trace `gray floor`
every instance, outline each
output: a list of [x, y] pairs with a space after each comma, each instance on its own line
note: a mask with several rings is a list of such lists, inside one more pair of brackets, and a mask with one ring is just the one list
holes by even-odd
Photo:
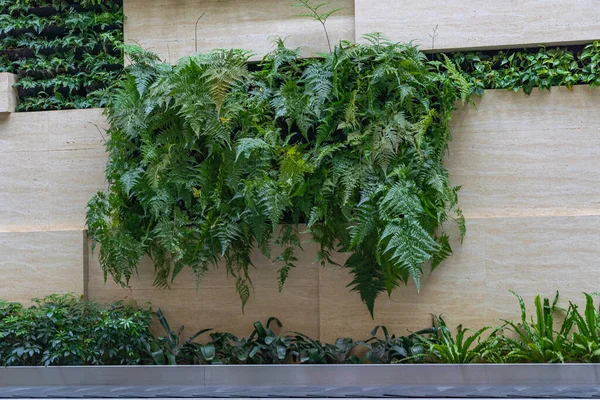
[[363, 386], [293, 386], [289, 387], [231, 386], [210, 387], [206, 386], [195, 387], [190, 386], [102, 386], [5, 387], [0, 389], [0, 398], [40, 398], [65, 399], [80, 398], [93, 399], [116, 398], [151, 398], [155, 399], [170, 398], [261, 398], [314, 398], [426, 398], [550, 398], [554, 399], [579, 398], [600, 398], [600, 386], [454, 386]]

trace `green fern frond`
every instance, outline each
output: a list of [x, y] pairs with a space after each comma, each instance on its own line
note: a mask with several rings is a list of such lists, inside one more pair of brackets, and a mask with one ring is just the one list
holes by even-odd
[[[106, 112], [109, 125], [107, 179], [111, 185], [90, 200], [86, 217], [92, 242], [100, 246], [99, 259], [104, 273], [125, 286], [145, 254], [153, 259], [155, 286], [169, 287], [177, 275], [190, 267], [198, 285], [209, 268], [221, 266], [234, 277], [243, 307], [249, 302], [251, 282], [249, 272], [255, 248], [280, 265], [277, 278], [281, 290], [297, 262], [295, 251], [301, 247], [296, 235], [280, 229], [307, 223], [307, 232], [318, 247], [317, 262], [335, 264], [334, 251], [349, 252], [346, 266], [353, 277], [350, 287], [358, 292], [372, 314], [379, 293], [389, 293], [412, 278], [419, 288], [423, 265], [430, 260], [433, 270], [451, 254], [450, 241], [444, 231], [446, 219], [455, 218], [464, 237], [466, 224], [458, 205], [458, 188], [451, 186], [444, 160], [451, 136], [448, 124], [456, 100], [467, 96], [467, 88], [455, 64], [430, 62], [413, 44], [392, 43], [380, 34], [366, 35], [366, 43], [343, 42], [323, 59], [304, 59], [277, 38], [275, 50], [250, 72], [247, 67], [248, 51], [221, 50], [184, 57], [173, 67], [137, 47], [129, 51], [132, 62], [122, 80], [108, 98]], [[327, 19], [334, 12], [317, 3], [308, 2], [320, 19]], [[281, 251], [272, 259], [271, 248], [275, 242]]]

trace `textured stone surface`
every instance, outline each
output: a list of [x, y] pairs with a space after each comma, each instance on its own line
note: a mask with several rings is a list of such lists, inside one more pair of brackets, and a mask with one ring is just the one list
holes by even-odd
[[600, 115], [597, 108], [600, 103], [600, 91], [579, 85], [572, 92], [565, 88], [554, 88], [550, 91], [533, 92], [531, 96], [499, 90], [487, 91], [486, 95], [476, 101], [477, 108], [467, 105], [455, 113], [452, 123], [453, 136], [447, 164], [453, 184], [462, 185], [463, 189], [460, 194], [460, 202], [466, 217], [490, 217], [585, 215], [597, 215], [600, 211], [600, 170], [597, 166], [600, 159]]
[[12, 86], [17, 82], [17, 76], [11, 73], [0, 72], [0, 113], [10, 113], [14, 112], [17, 105], [17, 91]]
[[[173, 63], [181, 57], [194, 53], [197, 44], [198, 51], [207, 51], [217, 48], [239, 48], [251, 50], [255, 53], [254, 59], [259, 59], [273, 48], [273, 39], [277, 36], [286, 39], [286, 44], [291, 48], [300, 47], [304, 56], [327, 51], [327, 43], [321, 23], [297, 15], [307, 11], [293, 6], [294, 1], [272, 0], [161, 0], [149, 2], [145, 0], [126, 0], [124, 4], [125, 20], [125, 39], [127, 43], [137, 44], [160, 55], [163, 59]], [[331, 8], [344, 8], [329, 19], [327, 25], [332, 45], [341, 39], [354, 40], [354, 0], [332, 0]], [[204, 17], [199, 21], [197, 30], [198, 42], [195, 41], [195, 25], [197, 20], [204, 12]]]
[[161, 290], [153, 288], [153, 269], [151, 261], [147, 257], [139, 268], [139, 276], [132, 278], [129, 289], [119, 287], [110, 278], [105, 285], [102, 272], [97, 260], [97, 251], [90, 257], [89, 294], [91, 298], [107, 301], [123, 298], [136, 300], [138, 304], [150, 303], [155, 307], [163, 310], [172, 326], [186, 325], [185, 334], [191, 334], [201, 328], [211, 328], [230, 331], [240, 335], [249, 335], [253, 328], [252, 324], [259, 320], [264, 322], [274, 315], [284, 323], [284, 330], [295, 330], [315, 336], [319, 336], [319, 266], [314, 263], [315, 253], [314, 245], [306, 243], [306, 252], [298, 254], [298, 267], [291, 272], [283, 291], [279, 292], [277, 282], [277, 271], [279, 267], [257, 252], [253, 258], [256, 267], [250, 272], [254, 287], [251, 297], [242, 315], [241, 303], [235, 289], [235, 278], [226, 276], [225, 270], [222, 266], [207, 273], [199, 287], [189, 269], [184, 271], [177, 277], [170, 290]]
[[[241, 302], [235, 290], [235, 278], [226, 275], [224, 266], [208, 271], [199, 286], [189, 268], [180, 273], [168, 290], [154, 288], [153, 264], [147, 256], [138, 269], [138, 275], [132, 278], [127, 289], [116, 284], [109, 276], [105, 283], [98, 259], [99, 247], [90, 253], [88, 293], [90, 298], [108, 302], [120, 299], [134, 300], [140, 305], [150, 304], [155, 308], [161, 308], [172, 326], [185, 325], [184, 335], [190, 335], [199, 329], [208, 327], [220, 331], [229, 331], [239, 335], [249, 335], [252, 331], [254, 322], [260, 321], [266, 322], [268, 318], [275, 316], [282, 321], [284, 330], [295, 330], [315, 337], [319, 336], [319, 265], [315, 262], [316, 244], [308, 242], [309, 237], [305, 235], [301, 237], [305, 251], [298, 253], [297, 268], [291, 271], [283, 291], [279, 292], [277, 280], [279, 265], [270, 261], [258, 251], [254, 251], [253, 261], [254, 267], [250, 272], [253, 285], [250, 299], [242, 313]], [[277, 249], [272, 249], [273, 258], [277, 256]], [[156, 326], [157, 332], [161, 332], [162, 327]]]
[[[600, 22], [594, 10], [599, 6], [596, 0], [536, 0], [499, 2], [494, 0], [448, 0], [444, 1], [424, 0], [391, 0], [385, 1], [355, 0], [356, 28], [357, 39], [364, 33], [375, 32], [382, 32], [392, 40], [406, 42], [414, 40], [422, 49], [455, 49], [498, 48], [534, 46], [543, 44], [588, 43], [600, 38]], [[431, 40], [437, 25], [436, 36], [433, 44]]]
[[83, 232], [79, 229], [69, 231], [21, 232], [0, 232], [0, 296], [0, 300], [17, 301], [28, 303], [33, 298], [38, 298], [55, 293], [64, 293], [83, 294]]
[[85, 228], [85, 206], [92, 194], [105, 185], [104, 170], [106, 159], [104, 148], [103, 129], [107, 126], [101, 109], [76, 110], [2, 114], [0, 118], [0, 231], [65, 230]]
[[533, 300], [537, 294], [552, 298], [558, 289], [562, 297], [561, 305], [568, 306], [567, 300], [585, 304], [582, 292], [596, 292], [600, 273], [595, 261], [600, 255], [597, 238], [600, 234], [600, 216], [556, 217], [540, 217], [472, 219], [468, 221], [468, 235], [463, 245], [455, 248], [455, 254], [431, 275], [426, 274], [419, 294], [411, 282], [406, 288], [399, 288], [389, 299], [382, 295], [377, 301], [374, 321], [356, 294], [348, 293], [346, 286], [351, 280], [344, 270], [332, 268], [321, 269], [320, 285], [321, 339], [331, 341], [338, 337], [353, 334], [358, 337], [366, 337], [374, 326], [383, 325], [397, 334], [404, 334], [431, 326], [431, 315], [443, 315], [450, 327], [460, 323], [472, 327], [501, 324], [500, 319], [517, 319], [521, 316], [517, 300], [509, 291], [513, 290], [523, 296], [530, 311], [534, 313]]

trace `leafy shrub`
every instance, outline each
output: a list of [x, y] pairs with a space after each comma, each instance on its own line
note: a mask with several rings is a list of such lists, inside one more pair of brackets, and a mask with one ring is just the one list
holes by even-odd
[[595, 363], [600, 362], [600, 312], [594, 307], [592, 295], [585, 293], [586, 301], [585, 311], [583, 316], [579, 313], [577, 305], [570, 303], [571, 317], [577, 329], [572, 338], [574, 348], [575, 358], [585, 362], [591, 362]]
[[[196, 343], [192, 343], [195, 338], [212, 329], [203, 329], [195, 333], [181, 344], [181, 335], [185, 326], [181, 326], [178, 332], [173, 331], [160, 308], [155, 315], [168, 336], [160, 337], [149, 346], [148, 348], [152, 355], [154, 362], [159, 365], [177, 365], [179, 360], [187, 358], [191, 356], [194, 364], [203, 364], [203, 361], [209, 362], [214, 359], [214, 349], [211, 345], [203, 346]], [[200, 350], [199, 354], [196, 350]]]
[[15, 303], [0, 303], [0, 364], [8, 366], [68, 365], [141, 364], [148, 362], [147, 346], [154, 340], [149, 330], [152, 313], [121, 302], [116, 303], [105, 309], [92, 302], [83, 302], [70, 295], [53, 295], [42, 299], [35, 300], [35, 305], [27, 308]]
[[[350, 338], [339, 338], [333, 344], [323, 343], [298, 332], [279, 332], [283, 326], [277, 318], [270, 318], [265, 323], [255, 322], [250, 336], [241, 338], [226, 332], [214, 332], [210, 329], [202, 329], [182, 342], [180, 338], [183, 328], [173, 331], [160, 309], [156, 315], [165, 332], [164, 336], [154, 337], [149, 330], [152, 312], [118, 302], [108, 307], [102, 307], [92, 302], [82, 302], [71, 296], [55, 295], [36, 301], [34, 306], [27, 308], [15, 303], [0, 303], [0, 366], [140, 364], [343, 364], [438, 363], [526, 363], [597, 362], [599, 358], [600, 313], [594, 305], [592, 296], [587, 294], [584, 316], [580, 314], [577, 305], [570, 303], [569, 309], [563, 310], [557, 307], [558, 294], [552, 302], [539, 296], [535, 298], [536, 317], [528, 321], [524, 301], [516, 293], [522, 312], [521, 323], [507, 321], [483, 340], [483, 335], [489, 328], [485, 327], [471, 334], [461, 325], [453, 332], [441, 317], [435, 318], [433, 327], [399, 337], [390, 334], [386, 327], [376, 326], [368, 340], [354, 340]], [[564, 310], [564, 318], [557, 332], [554, 327], [555, 314]], [[208, 337], [200, 336], [210, 332]]]
[[256, 247], [269, 257], [274, 240], [282, 252], [273, 259], [282, 265], [277, 277], [281, 288], [294, 266], [300, 222], [319, 246], [318, 261], [330, 261], [333, 250], [351, 253], [345, 265], [355, 277], [351, 285], [372, 312], [376, 297], [412, 279], [419, 288], [423, 263], [430, 262], [433, 270], [452, 253], [449, 240], [443, 229], [445, 221], [455, 219], [464, 235], [464, 219], [457, 205], [457, 187], [451, 186], [443, 162], [450, 137], [448, 125], [457, 98], [465, 100], [470, 88], [450, 61], [430, 63], [414, 46], [389, 43], [379, 35], [369, 35], [367, 45], [344, 42], [324, 59], [300, 59], [296, 50], [287, 49], [281, 41], [274, 52], [266, 56], [256, 72], [247, 71], [248, 52], [240, 50], [217, 51], [183, 58], [175, 67], [158, 61], [155, 55], [131, 47], [132, 65], [107, 106], [109, 129], [107, 178], [111, 185], [108, 193], [100, 192], [90, 200], [87, 221], [92, 241], [100, 244], [99, 257], [103, 270], [119, 283], [126, 285], [145, 253], [154, 259], [156, 286], [167, 287], [182, 269], [191, 267], [199, 282], [209, 267], [223, 260], [228, 273], [234, 276], [243, 307], [250, 295], [250, 253]]

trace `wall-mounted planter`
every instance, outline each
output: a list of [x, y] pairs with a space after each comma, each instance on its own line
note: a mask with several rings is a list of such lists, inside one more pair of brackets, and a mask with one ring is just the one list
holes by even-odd
[[17, 104], [17, 91], [13, 86], [17, 81], [17, 76], [11, 73], [0, 73], [0, 113], [11, 113], [15, 111]]
[[9, 59], [11, 61], [16, 61], [24, 59], [33, 58], [35, 57], [35, 53], [32, 49], [26, 48], [19, 48], [17, 49], [8, 49], [4, 51], [6, 55]]
[[48, 6], [44, 6], [42, 7], [35, 7], [29, 8], [28, 13], [29, 14], [31, 14], [42, 17], [49, 17], [60, 12], [54, 7]]

